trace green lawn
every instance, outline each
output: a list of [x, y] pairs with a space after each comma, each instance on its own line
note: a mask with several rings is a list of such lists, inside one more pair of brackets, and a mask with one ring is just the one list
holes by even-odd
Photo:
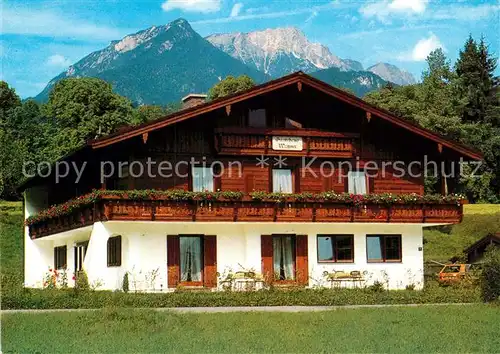
[[476, 352], [498, 352], [500, 345], [500, 306], [474, 305], [442, 307], [347, 309], [324, 312], [302, 313], [229, 313], [207, 314], [179, 314], [149, 310], [119, 310], [109, 309], [93, 312], [34, 314], [2, 314], [2, 353], [20, 352], [55, 353], [106, 352], [110, 353], [167, 352], [211, 353], [268, 352], [408, 352], [451, 352], [455, 353]]
[[3, 275], [7, 274], [13, 276], [22, 276], [23, 272], [23, 223], [22, 202], [14, 202], [0, 201], [0, 270]]
[[500, 204], [472, 204], [464, 206], [464, 217], [462, 223], [456, 225], [424, 229], [424, 257], [426, 261], [432, 260], [445, 262], [451, 258], [462, 254], [463, 250], [478, 240], [490, 233], [500, 232]]

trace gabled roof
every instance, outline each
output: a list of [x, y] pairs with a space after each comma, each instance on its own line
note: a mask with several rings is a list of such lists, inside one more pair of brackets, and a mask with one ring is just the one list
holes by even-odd
[[160, 119], [137, 126], [124, 129], [107, 136], [87, 142], [94, 150], [103, 147], [171, 125], [224, 107], [230, 105], [291, 85], [299, 83], [309, 86], [351, 105], [357, 107], [394, 124], [449, 148], [473, 159], [481, 160], [483, 157], [482, 153], [464, 145], [451, 140], [411, 122], [398, 117], [387, 111], [370, 104], [355, 96], [332, 86], [299, 71], [283, 77], [254, 87], [248, 90], [231, 95], [183, 110], [174, 113]]
[[485, 245], [487, 245], [491, 243], [495, 243], [500, 245], [500, 232], [495, 234], [490, 234], [482, 238], [466, 249], [465, 248], [464, 253], [469, 253]]

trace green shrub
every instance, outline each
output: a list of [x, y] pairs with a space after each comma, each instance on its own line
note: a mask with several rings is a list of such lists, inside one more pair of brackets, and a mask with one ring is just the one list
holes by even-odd
[[483, 269], [481, 279], [481, 287], [483, 300], [488, 302], [500, 299], [500, 251], [496, 248], [490, 247], [487, 251], [485, 255], [485, 261], [483, 264]]
[[82, 271], [77, 272], [75, 276], [75, 289], [78, 290], [87, 291], [91, 288], [90, 287], [87, 274], [86, 273], [83, 269]]
[[367, 289], [297, 289], [284, 291], [280, 290], [262, 290], [254, 292], [202, 292], [182, 291], [170, 293], [133, 293], [102, 291], [75, 292], [70, 289], [51, 290], [43, 289], [23, 289], [19, 291], [7, 291], [2, 294], [2, 309], [40, 309], [63, 308], [86, 308], [123, 307], [128, 308], [198, 307], [241, 306], [329, 306], [352, 305], [385, 304], [459, 303], [472, 302], [481, 302], [481, 294], [479, 288], [444, 288], [436, 286], [419, 291], [412, 291], [406, 290], [377, 292]]
[[128, 272], [125, 272], [124, 277], [123, 275], [123, 279], [122, 288], [123, 292], [128, 293], [129, 291], [129, 277]]
[[368, 287], [369, 290], [375, 292], [383, 292], [384, 290], [384, 285], [383, 283], [379, 281], [375, 281], [373, 284]]

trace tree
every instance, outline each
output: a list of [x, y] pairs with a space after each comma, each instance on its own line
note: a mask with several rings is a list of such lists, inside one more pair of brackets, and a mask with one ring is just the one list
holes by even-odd
[[114, 93], [110, 84], [100, 79], [94, 78], [68, 78], [58, 82], [50, 93], [45, 112], [47, 116], [54, 118], [58, 131], [54, 144], [61, 156], [83, 145], [86, 140], [109, 134], [116, 130], [119, 126], [134, 124], [132, 103], [126, 98]]
[[461, 99], [460, 113], [464, 122], [470, 122], [493, 123], [497, 126], [499, 125], [498, 111], [494, 113], [494, 106], [498, 107], [498, 78], [495, 77], [494, 73], [497, 64], [495, 59], [489, 53], [483, 37], [478, 45], [470, 35], [464, 46], [464, 49], [460, 51], [456, 66], [456, 73], [458, 77], [458, 93]]
[[6, 119], [7, 113], [10, 110], [21, 105], [21, 101], [19, 97], [15, 92], [14, 88], [9, 87], [8, 83], [4, 81], [0, 81], [0, 125], [2, 125]]
[[236, 78], [232, 76], [228, 76], [223, 80], [213, 86], [209, 91], [209, 99], [213, 100], [232, 94], [246, 90], [251, 88], [255, 86], [255, 82], [247, 75], [242, 75]]

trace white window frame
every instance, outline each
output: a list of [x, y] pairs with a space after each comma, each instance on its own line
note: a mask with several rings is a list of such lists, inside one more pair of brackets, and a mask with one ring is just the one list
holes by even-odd
[[[358, 170], [360, 171], [349, 171], [348, 174], [348, 192], [351, 194], [363, 195], [369, 193], [369, 189], [367, 176], [366, 171], [362, 170]], [[360, 192], [356, 190], [356, 182], [361, 178], [364, 182], [364, 192], [362, 193], [358, 193]]]
[[[192, 178], [192, 191], [197, 192], [215, 192], [214, 179], [214, 173], [212, 167], [205, 167], [193, 166], [191, 171], [192, 173], [191, 180]], [[197, 175], [201, 172], [201, 176], [202, 186], [200, 187], [196, 182]]]
[[[273, 169], [272, 172], [272, 191], [275, 193], [281, 193], [292, 194], [294, 189], [293, 182], [294, 184], [293, 175], [293, 170], [291, 169]], [[290, 173], [289, 176], [286, 176], [287, 178], [289, 177], [289, 179], [290, 191], [284, 191], [280, 188], [281, 184], [275, 178], [275, 171], [287, 171]]]

